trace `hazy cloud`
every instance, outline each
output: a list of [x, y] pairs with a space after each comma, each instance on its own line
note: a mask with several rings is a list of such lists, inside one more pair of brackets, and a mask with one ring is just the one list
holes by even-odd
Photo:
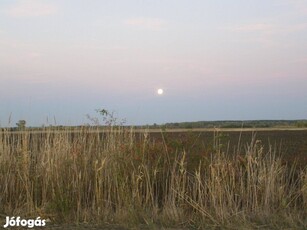
[[270, 31], [274, 28], [273, 25], [265, 23], [252, 23], [254, 24], [250, 24], [237, 26], [230, 28], [232, 31], [245, 31], [249, 32], [256, 31]]
[[48, 3], [43, 2], [39, 0], [20, 0], [15, 4], [10, 6], [6, 11], [7, 14], [12, 17], [34, 17], [51, 15], [57, 12], [57, 8], [54, 4]]
[[[295, 32], [302, 31], [307, 29], [307, 23], [299, 23], [301, 24], [297, 24], [286, 26], [284, 29], [285, 32]], [[306, 12], [307, 14], [307, 11]]]
[[133, 19], [128, 19], [124, 20], [124, 24], [130, 26], [146, 29], [155, 30], [157, 30], [165, 28], [166, 24], [165, 20], [164, 20], [157, 18], [131, 18]]
[[258, 32], [275, 34], [278, 33], [289, 33], [302, 31], [307, 29], [307, 23], [302, 23], [283, 25], [274, 24], [260, 23], [255, 23], [253, 24], [249, 24], [245, 25], [235, 26], [228, 28], [229, 29], [232, 31], [239, 32]]

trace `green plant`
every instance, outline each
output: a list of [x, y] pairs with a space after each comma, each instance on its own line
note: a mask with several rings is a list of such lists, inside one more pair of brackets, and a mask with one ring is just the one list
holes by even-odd
[[26, 121], [24, 120], [19, 120], [16, 124], [17, 128], [20, 129], [25, 129], [26, 125]]

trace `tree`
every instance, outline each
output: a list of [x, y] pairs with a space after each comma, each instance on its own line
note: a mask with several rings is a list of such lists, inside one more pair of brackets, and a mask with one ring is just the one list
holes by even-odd
[[25, 129], [26, 125], [26, 121], [24, 120], [19, 120], [18, 123], [16, 123], [18, 129]]
[[[104, 109], [98, 109], [94, 110], [101, 116], [102, 116], [102, 120], [104, 124], [104, 125], [109, 126], [121, 126], [127, 121], [124, 119], [119, 119], [116, 117], [114, 112], [109, 112], [108, 110]], [[85, 116], [95, 125], [100, 126], [101, 124], [100, 119], [96, 117], [93, 117], [88, 114]]]

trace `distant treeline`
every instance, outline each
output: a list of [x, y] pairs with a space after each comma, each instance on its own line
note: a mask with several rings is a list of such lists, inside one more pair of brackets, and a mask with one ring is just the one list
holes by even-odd
[[307, 120], [249, 120], [241, 121], [227, 120], [223, 120], [221, 121], [204, 121], [190, 122], [168, 123], [165, 124], [164, 127], [169, 128], [182, 128], [186, 129], [197, 128], [212, 128], [216, 127], [221, 128], [242, 128], [240, 127], [247, 128], [262, 128], [283, 127], [307, 127]]

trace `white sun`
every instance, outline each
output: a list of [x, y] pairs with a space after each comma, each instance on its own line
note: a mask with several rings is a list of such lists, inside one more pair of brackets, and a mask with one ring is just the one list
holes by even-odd
[[163, 88], [162, 90], [161, 88], [157, 90], [157, 92], [160, 96], [161, 95], [163, 94]]

